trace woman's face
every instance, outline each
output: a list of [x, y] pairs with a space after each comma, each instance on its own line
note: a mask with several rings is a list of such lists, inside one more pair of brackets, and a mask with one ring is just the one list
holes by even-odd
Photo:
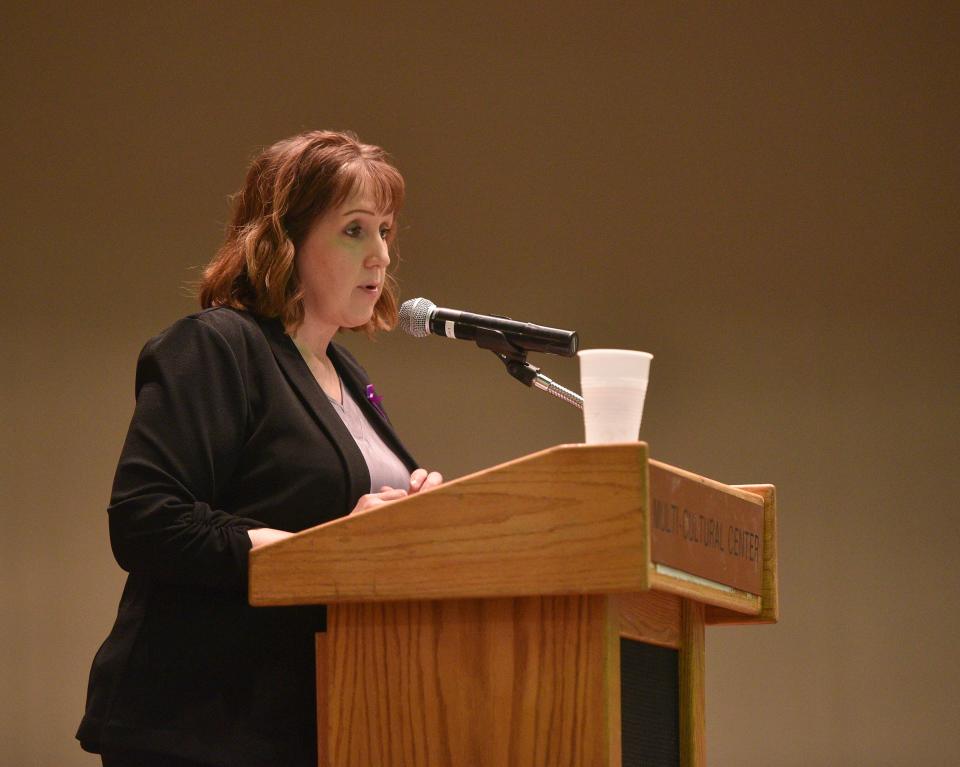
[[371, 319], [375, 305], [383, 289], [386, 270], [390, 262], [387, 239], [394, 216], [378, 211], [372, 196], [360, 192], [351, 196], [340, 206], [330, 210], [313, 223], [296, 255], [296, 268], [304, 293], [304, 305], [307, 317], [333, 328], [362, 326]]

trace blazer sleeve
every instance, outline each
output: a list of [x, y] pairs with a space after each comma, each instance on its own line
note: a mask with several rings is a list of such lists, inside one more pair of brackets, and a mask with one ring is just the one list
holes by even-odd
[[245, 439], [249, 408], [244, 379], [236, 354], [218, 330], [193, 316], [183, 319], [146, 344], [138, 360], [136, 376], [136, 406], [118, 465], [108, 511], [111, 543], [117, 562], [128, 572], [142, 574], [157, 580], [236, 590], [246, 590], [250, 541], [246, 530], [265, 526], [255, 520], [238, 517], [215, 506], [237, 465]]

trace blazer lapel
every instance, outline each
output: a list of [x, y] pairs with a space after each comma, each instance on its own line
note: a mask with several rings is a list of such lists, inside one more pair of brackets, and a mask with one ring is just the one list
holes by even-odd
[[370, 480], [369, 471], [364, 458], [351, 434], [317, 382], [293, 341], [286, 333], [279, 319], [257, 318], [281, 370], [319, 425], [325, 432], [342, 459], [349, 492], [351, 508], [359, 497], [370, 492]]

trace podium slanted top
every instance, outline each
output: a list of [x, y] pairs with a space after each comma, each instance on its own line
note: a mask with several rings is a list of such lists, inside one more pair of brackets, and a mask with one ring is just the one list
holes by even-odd
[[250, 552], [249, 602], [257, 606], [326, 603], [641, 591], [647, 588], [649, 544], [643, 512], [647, 478], [647, 447], [645, 443], [603, 446], [561, 445], [447, 482], [435, 489], [303, 531], [292, 537]]
[[775, 513], [773, 486], [731, 486], [649, 459], [646, 442], [609, 445], [559, 445], [446, 483], [435, 489], [318, 526], [250, 552], [249, 600], [255, 606], [602, 593], [634, 593], [653, 588], [713, 605], [712, 621], [777, 620]]

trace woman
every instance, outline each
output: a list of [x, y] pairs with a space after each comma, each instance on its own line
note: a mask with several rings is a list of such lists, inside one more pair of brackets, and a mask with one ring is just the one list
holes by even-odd
[[372, 333], [396, 324], [396, 290], [387, 270], [404, 192], [403, 179], [380, 148], [360, 143], [352, 134], [316, 131], [278, 142], [256, 158], [237, 197], [224, 244], [206, 270], [201, 287], [202, 311], [181, 320], [144, 345], [137, 366], [135, 411], [116, 473], [109, 511], [111, 543], [117, 560], [129, 574], [114, 627], [92, 663], [86, 713], [77, 734], [84, 749], [101, 754], [106, 767], [165, 765], [294, 766], [316, 764], [313, 635], [325, 627], [324, 607], [252, 608], [246, 602], [248, 551], [348, 513], [359, 513], [441, 483], [441, 475], [419, 468], [395, 434], [362, 367], [331, 338], [342, 327]]

